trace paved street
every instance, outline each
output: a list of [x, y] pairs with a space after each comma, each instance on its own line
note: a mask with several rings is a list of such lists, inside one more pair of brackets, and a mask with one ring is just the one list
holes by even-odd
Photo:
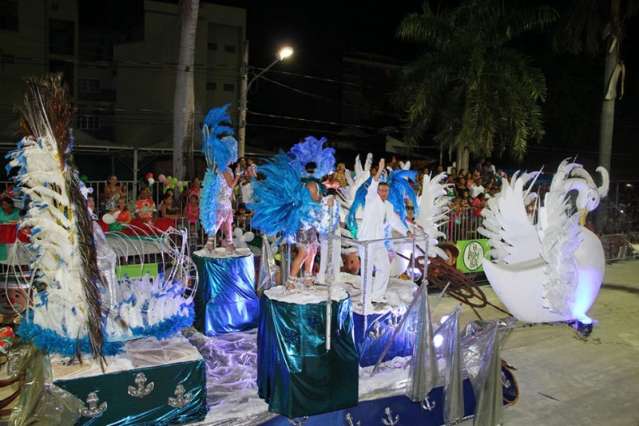
[[[598, 323], [590, 337], [585, 341], [578, 338], [573, 330], [566, 326], [540, 326], [516, 328], [509, 337], [501, 356], [517, 369], [516, 376], [520, 389], [520, 399], [515, 405], [505, 409], [504, 425], [574, 425], [639, 426], [639, 261], [627, 261], [607, 266], [606, 282], [590, 314]], [[435, 315], [441, 314], [454, 305], [453, 300], [445, 300], [435, 309]], [[487, 318], [497, 318], [501, 314], [494, 309], [485, 308], [480, 313]], [[463, 324], [475, 316], [470, 309], [464, 309]], [[495, 296], [489, 288], [484, 288], [491, 301], [496, 301]]]

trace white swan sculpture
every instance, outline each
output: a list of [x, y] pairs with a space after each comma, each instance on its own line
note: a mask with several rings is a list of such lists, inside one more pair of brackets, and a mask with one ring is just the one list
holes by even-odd
[[[489, 239], [492, 260], [484, 259], [483, 266], [487, 277], [496, 294], [516, 319], [533, 323], [577, 320], [586, 324], [592, 323], [587, 313], [597, 297], [604, 276], [605, 260], [603, 248], [598, 237], [579, 223], [580, 214], [594, 210], [599, 205], [600, 199], [607, 195], [609, 184], [608, 171], [601, 166], [596, 169], [602, 178], [602, 185], [598, 188], [589, 174], [580, 164], [563, 160], [552, 180], [549, 192], [545, 195], [543, 205], [539, 208], [537, 224], [527, 215], [526, 204], [537, 200], [536, 194], [529, 191], [539, 173], [515, 174], [510, 181], [503, 179], [501, 192], [489, 201], [482, 214], [486, 218], [478, 232]], [[572, 191], [576, 191], [576, 199], [569, 197]]]

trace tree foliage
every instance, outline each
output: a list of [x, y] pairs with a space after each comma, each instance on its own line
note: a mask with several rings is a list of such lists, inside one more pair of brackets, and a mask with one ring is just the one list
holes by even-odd
[[556, 20], [558, 14], [549, 7], [529, 7], [525, 1], [477, 0], [465, 0], [458, 7], [436, 13], [425, 2], [421, 13], [405, 17], [398, 30], [398, 36], [403, 40], [423, 44], [426, 50], [404, 70], [395, 100], [405, 113], [409, 131], [409, 139], [420, 139], [427, 129], [435, 132], [435, 141], [451, 149], [458, 146], [467, 146], [472, 153], [482, 155], [501, 154], [507, 150], [516, 158], [522, 158], [530, 141], [538, 140], [544, 135], [540, 103], [546, 98], [546, 85], [544, 76], [540, 70], [532, 66], [529, 59], [510, 45], [514, 38], [529, 31], [541, 29]]

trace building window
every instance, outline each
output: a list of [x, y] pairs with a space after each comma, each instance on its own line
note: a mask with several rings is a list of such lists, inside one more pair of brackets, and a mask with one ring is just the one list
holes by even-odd
[[217, 43], [213, 42], [210, 42], [206, 45], [208, 46], [208, 50], [216, 51], [218, 48], [218, 47]]
[[11, 31], [18, 31], [18, 0], [0, 0], [0, 30]]
[[215, 82], [207, 82], [206, 87], [207, 90], [216, 90], [216, 86], [217, 87]]
[[82, 115], [78, 117], [78, 127], [79, 129], [91, 131], [92, 130], [99, 130], [102, 126], [102, 120], [100, 117], [93, 115]]
[[235, 53], [236, 51], [236, 46], [234, 45], [225, 45], [224, 50], [228, 53]]
[[100, 92], [100, 81], [97, 79], [79, 79], [78, 81], [79, 89], [80, 94], [94, 94]]
[[233, 92], [234, 90], [234, 84], [230, 83], [225, 83], [224, 86], [224, 91], [227, 92]]
[[50, 53], [68, 55], [73, 55], [74, 53], [75, 25], [73, 21], [58, 20], [52, 19], [49, 22], [49, 35]]

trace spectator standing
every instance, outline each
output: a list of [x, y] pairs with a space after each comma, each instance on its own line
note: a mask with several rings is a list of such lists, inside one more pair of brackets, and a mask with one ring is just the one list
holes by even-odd
[[125, 197], [119, 197], [117, 208], [109, 212], [115, 219], [118, 223], [123, 224], [128, 224], [132, 221], [132, 217], [127, 205]]
[[175, 201], [174, 199], [174, 195], [172, 191], [167, 191], [164, 195], [162, 202], [160, 204], [159, 213], [160, 217], [172, 219], [177, 220], [179, 217], [179, 208], [174, 205]]
[[118, 207], [118, 200], [121, 198], [126, 198], [126, 193], [122, 186], [118, 180], [117, 176], [113, 175], [108, 178], [108, 180], [105, 189], [105, 204], [104, 206], [105, 210], [110, 211]]
[[10, 223], [14, 223], [18, 221], [20, 217], [18, 208], [16, 208], [12, 199], [8, 197], [3, 197], [0, 202], [1, 206], [0, 213], [0, 223], [3, 224]]
[[151, 191], [149, 187], [144, 187], [140, 192], [139, 198], [136, 200], [135, 207], [135, 212], [137, 217], [142, 221], [147, 223], [153, 221], [156, 208], [155, 204], [153, 201]]

